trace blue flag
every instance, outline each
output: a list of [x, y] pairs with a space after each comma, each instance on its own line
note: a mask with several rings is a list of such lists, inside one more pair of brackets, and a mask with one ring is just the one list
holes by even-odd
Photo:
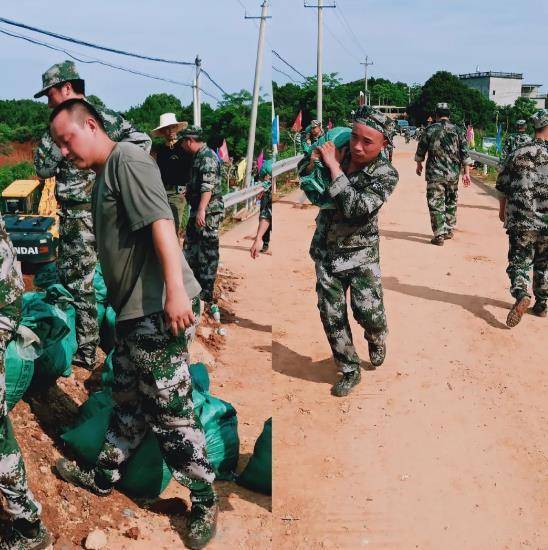
[[278, 145], [279, 143], [279, 116], [275, 115], [272, 121], [272, 145]]
[[502, 152], [502, 124], [498, 126], [498, 128], [496, 138], [496, 140], [497, 150], [499, 154]]

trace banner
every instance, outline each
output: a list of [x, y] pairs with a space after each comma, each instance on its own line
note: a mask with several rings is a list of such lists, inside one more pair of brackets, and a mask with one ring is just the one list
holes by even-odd
[[300, 132], [302, 129], [302, 111], [299, 111], [299, 112], [291, 128], [292, 132]]
[[279, 116], [277, 115], [276, 114], [272, 122], [272, 145], [278, 145], [279, 143]]

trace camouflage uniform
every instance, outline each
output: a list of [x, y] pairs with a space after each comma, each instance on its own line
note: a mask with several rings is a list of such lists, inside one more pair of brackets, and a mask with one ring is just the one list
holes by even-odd
[[[533, 292], [537, 301], [542, 303], [548, 301], [548, 142], [536, 138], [532, 142], [518, 148], [511, 153], [497, 179], [496, 188], [502, 197], [507, 198], [506, 211], [506, 228], [509, 240], [508, 266], [507, 270], [511, 283], [511, 294], [517, 300], [530, 295], [528, 290], [530, 270], [533, 266]], [[545, 123], [548, 125], [548, 111], [545, 110]]]
[[509, 134], [506, 138], [502, 148], [502, 160], [505, 161], [513, 151], [522, 146], [532, 142], [532, 139], [530, 135], [524, 132], [518, 132], [520, 133]]
[[[337, 206], [333, 209], [321, 209], [316, 219], [317, 227], [311, 243], [310, 254], [315, 263], [317, 281], [316, 286], [320, 316], [337, 365], [343, 373], [359, 370], [360, 361], [353, 344], [347, 313], [346, 291], [350, 288], [350, 303], [355, 319], [362, 327], [367, 341], [378, 346], [384, 344], [388, 332], [384, 307], [379, 258], [378, 211], [393, 191], [398, 180], [398, 174], [391, 164], [380, 156], [357, 173], [338, 176], [329, 186], [328, 191]], [[342, 168], [350, 161], [348, 152]]]
[[272, 186], [271, 182], [264, 182], [265, 189], [262, 195], [260, 202], [260, 208], [259, 219], [264, 219], [269, 221], [269, 225], [267, 230], [264, 234], [262, 240], [265, 245], [269, 245], [272, 228]]
[[[34, 163], [37, 175], [42, 178], [56, 177], [56, 197], [60, 207], [60, 230], [57, 265], [61, 282], [73, 294], [76, 313], [76, 328], [79, 358], [91, 369], [95, 363], [95, 354], [99, 339], [95, 294], [93, 283], [95, 267], [97, 261], [91, 214], [91, 193], [96, 175], [90, 170], [80, 170], [62, 156], [48, 130], [43, 136], [35, 152]], [[100, 106], [94, 106], [102, 118], [109, 137], [115, 141], [130, 141], [149, 151], [152, 142], [149, 136], [136, 130], [131, 123], [115, 112]], [[59, 65], [55, 65], [43, 75], [44, 85], [50, 82], [53, 77], [61, 79], [74, 73], [63, 74], [68, 70], [76, 71], [65, 62], [59, 75]]]
[[7, 512], [15, 519], [22, 518], [32, 523], [38, 520], [41, 510], [41, 506], [35, 499], [27, 484], [25, 468], [21, 452], [14, 435], [8, 415], [6, 399], [6, 382], [4, 356], [8, 344], [14, 337], [21, 316], [21, 298], [24, 288], [22, 277], [16, 259], [14, 250], [5, 228], [4, 221], [0, 215], [0, 378], [0, 491], [6, 500], [7, 504]]
[[468, 153], [468, 147], [464, 131], [459, 127], [447, 120], [442, 120], [428, 126], [424, 131], [418, 145], [415, 157], [415, 162], [423, 162], [428, 152], [426, 167], [427, 199], [433, 233], [435, 237], [443, 235], [453, 230], [456, 224], [457, 201], [458, 195], [458, 183], [461, 166], [467, 164], [474, 164]]
[[[187, 201], [190, 206], [190, 215], [187, 225], [183, 249], [186, 259], [202, 289], [201, 298], [207, 303], [212, 303], [214, 299], [214, 288], [219, 260], [219, 230], [224, 214], [224, 205], [221, 191], [220, 164], [217, 155], [204, 143], [202, 148], [194, 155], [191, 177], [190, 181], [187, 185], [186, 196]], [[212, 194], [205, 213], [205, 227], [196, 226], [196, 217], [202, 193], [211, 192]]]
[[[120, 467], [141, 442], [146, 434], [149, 426], [157, 438], [167, 464], [176, 480], [193, 491], [193, 500], [197, 501], [196, 494], [205, 493], [208, 500], [213, 494], [212, 485], [215, 475], [207, 458], [205, 436], [202, 428], [195, 416], [192, 398], [192, 386], [188, 368], [189, 360], [188, 347], [195, 333], [195, 325], [177, 337], [172, 336], [170, 329], [164, 322], [164, 313], [160, 312], [140, 318], [119, 322], [116, 328], [117, 344], [113, 358], [114, 379], [113, 394], [115, 404], [105, 443], [97, 461], [97, 468], [111, 484], [120, 480]], [[193, 305], [199, 323], [199, 298]]]

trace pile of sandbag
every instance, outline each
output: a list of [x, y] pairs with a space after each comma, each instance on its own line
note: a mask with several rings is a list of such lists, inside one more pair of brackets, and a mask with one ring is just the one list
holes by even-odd
[[242, 473], [236, 477], [236, 482], [241, 485], [254, 491], [269, 495], [272, 495], [272, 418], [269, 418], [265, 423], [262, 431], [254, 446], [254, 451], [252, 456]]

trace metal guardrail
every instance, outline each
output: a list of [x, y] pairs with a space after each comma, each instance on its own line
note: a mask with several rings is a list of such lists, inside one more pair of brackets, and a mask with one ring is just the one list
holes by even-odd
[[264, 190], [262, 184], [257, 184], [241, 190], [231, 192], [223, 196], [225, 209], [232, 207], [240, 203], [249, 201], [260, 194]]
[[272, 167], [272, 175], [274, 178], [297, 167], [298, 162], [305, 156], [301, 154], [289, 158], [283, 159], [274, 163]]
[[500, 159], [497, 157], [474, 151], [469, 152], [471, 158], [475, 161], [488, 166], [500, 167]]

